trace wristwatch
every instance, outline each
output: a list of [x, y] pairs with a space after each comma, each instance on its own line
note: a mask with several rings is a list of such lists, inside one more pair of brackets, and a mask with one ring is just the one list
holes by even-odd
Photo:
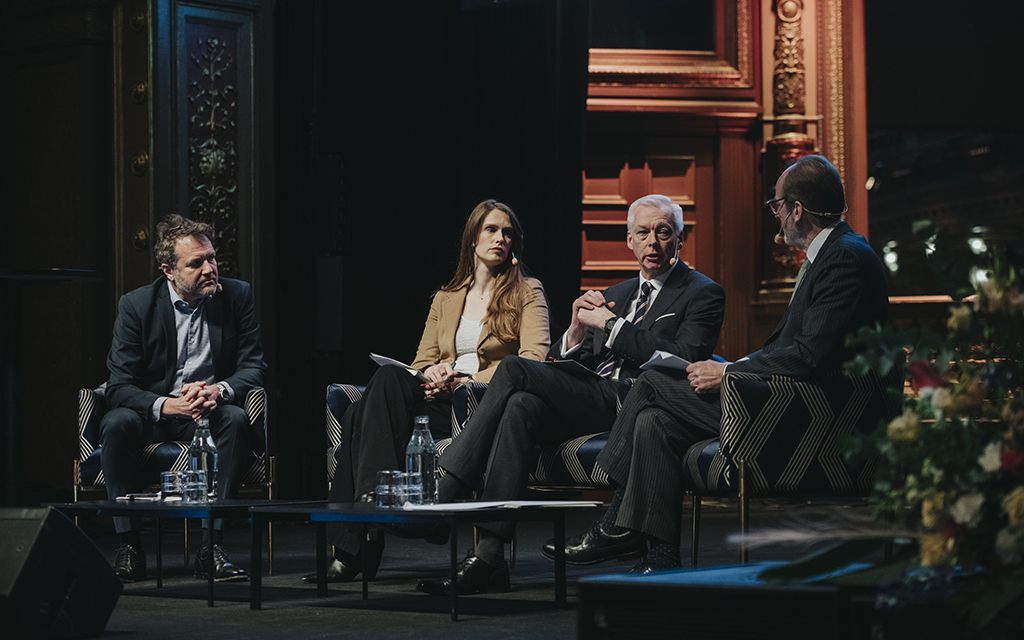
[[219, 390], [218, 400], [222, 400], [225, 402], [230, 402], [230, 393], [227, 386], [219, 381], [216, 385]]
[[608, 319], [605, 324], [604, 327], [605, 332], [610, 334], [612, 331], [618, 319], [618, 315]]

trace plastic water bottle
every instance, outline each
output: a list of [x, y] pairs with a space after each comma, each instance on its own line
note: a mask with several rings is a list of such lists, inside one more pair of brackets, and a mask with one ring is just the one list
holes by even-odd
[[206, 492], [209, 501], [214, 501], [217, 495], [218, 453], [209, 428], [208, 419], [204, 417], [196, 420], [196, 429], [189, 449], [190, 471], [205, 471], [207, 485]]
[[[437, 504], [437, 467], [438, 455], [435, 443], [428, 428], [429, 421], [427, 416], [416, 416], [415, 421], [415, 427], [406, 450], [406, 472], [411, 473], [419, 473], [422, 481], [422, 504]], [[410, 498], [410, 502], [416, 503]]]

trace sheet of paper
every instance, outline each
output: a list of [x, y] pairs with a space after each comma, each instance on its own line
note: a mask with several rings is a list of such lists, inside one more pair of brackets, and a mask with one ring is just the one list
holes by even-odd
[[569, 359], [561, 360], [546, 360], [545, 364], [561, 369], [569, 373], [586, 376], [590, 376], [600, 378], [598, 374], [575, 360]]
[[136, 502], [149, 502], [160, 501], [161, 497], [159, 493], [136, 493], [134, 494], [129, 494], [125, 496], [120, 496], [116, 498], [117, 501]]
[[599, 506], [603, 503], [596, 501], [548, 501], [515, 500], [511, 501], [478, 501], [434, 504], [435, 505], [413, 505], [407, 502], [402, 509], [411, 510], [436, 511], [468, 511], [491, 508], [506, 508], [510, 509], [523, 508], [562, 507], [564, 508], [591, 507]]
[[395, 365], [404, 368], [417, 378], [421, 382], [428, 382], [426, 376], [420, 371], [406, 364], [388, 357], [375, 354], [371, 352], [369, 357], [380, 366], [389, 365]]
[[685, 371], [687, 367], [692, 363], [673, 354], [657, 349], [648, 361], [643, 364], [640, 368], [646, 370], [658, 368], [665, 369], [673, 369]]

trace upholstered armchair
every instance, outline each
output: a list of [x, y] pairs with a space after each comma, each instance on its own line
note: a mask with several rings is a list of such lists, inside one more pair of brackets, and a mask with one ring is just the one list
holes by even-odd
[[[691, 564], [697, 566], [701, 501], [704, 496], [730, 496], [739, 498], [740, 533], [746, 533], [749, 523], [749, 499], [754, 498], [815, 497], [865, 497], [872, 488], [877, 458], [848, 464], [835, 442], [843, 434], [872, 432], [884, 420], [890, 420], [900, 413], [903, 370], [896, 368], [886, 376], [851, 377], [838, 373], [810, 381], [798, 381], [791, 378], [726, 372], [721, 389], [723, 415], [720, 437], [694, 444], [684, 457], [684, 487], [693, 497]], [[741, 548], [741, 562], [747, 562], [747, 549]]]
[[[104, 385], [96, 389], [80, 389], [79, 395], [78, 435], [79, 449], [78, 459], [74, 460], [74, 501], [78, 501], [83, 491], [106, 491], [100, 460], [99, 424], [107, 410]], [[272, 499], [276, 474], [274, 457], [267, 454], [266, 391], [262, 388], [255, 388], [246, 395], [244, 406], [254, 433], [250, 462], [243, 478], [243, 486], [266, 490], [268, 499]], [[188, 451], [190, 443], [186, 441], [166, 441], [145, 446], [138, 453], [140, 480], [145, 486], [160, 487], [160, 473], [171, 470], [186, 470], [188, 463]], [[273, 559], [272, 536], [270, 537], [269, 566], [272, 573]], [[185, 552], [185, 561], [188, 566], [188, 529], [186, 523]]]

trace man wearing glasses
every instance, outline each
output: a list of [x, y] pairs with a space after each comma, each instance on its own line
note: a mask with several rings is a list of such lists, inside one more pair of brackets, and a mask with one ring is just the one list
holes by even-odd
[[[602, 519], [594, 523], [586, 533], [566, 542], [566, 562], [586, 564], [622, 557], [627, 549], [644, 556], [632, 572], [643, 573], [681, 566], [679, 550], [683, 499], [681, 458], [692, 444], [718, 435], [722, 414], [719, 392], [724, 370], [810, 379], [838, 368], [854, 354], [845, 345], [845, 337], [863, 327], [886, 323], [888, 302], [883, 264], [862, 236], [855, 234], [841, 218], [847, 209], [842, 182], [835, 167], [821, 155], [803, 156], [782, 174], [775, 185], [775, 197], [766, 203], [782, 227], [775, 240], [806, 252], [790, 303], [780, 323], [762, 349], [734, 363], [725, 364], [708, 360], [689, 365], [685, 377], [654, 370], [642, 373], [625, 400], [598, 461], [616, 487], [612, 503]], [[550, 542], [544, 549], [545, 555], [554, 556]]]

